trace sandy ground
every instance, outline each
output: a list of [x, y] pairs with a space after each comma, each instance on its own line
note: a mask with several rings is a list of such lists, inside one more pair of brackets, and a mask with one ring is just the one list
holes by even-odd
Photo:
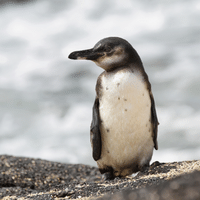
[[119, 178], [109, 181], [104, 181], [101, 176], [97, 168], [85, 165], [79, 164], [74, 165], [29, 158], [16, 157], [4, 155], [0, 155], [0, 198], [4, 200], [23, 199], [35, 199], [39, 200], [62, 199], [114, 199], [152, 199], [156, 200], [163, 199], [200, 199], [200, 161], [189, 161], [169, 163], [154, 163], [149, 169], [142, 173], [140, 172], [135, 176], [129, 176], [125, 178]]

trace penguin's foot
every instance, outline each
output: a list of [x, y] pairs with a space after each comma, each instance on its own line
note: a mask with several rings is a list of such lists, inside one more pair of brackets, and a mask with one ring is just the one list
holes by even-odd
[[162, 165], [163, 163], [158, 162], [160, 161], [156, 161], [152, 163], [150, 167], [150, 168], [154, 168], [154, 167]]
[[115, 177], [112, 172], [107, 172], [103, 174], [103, 178], [105, 181], [108, 180], [113, 180]]

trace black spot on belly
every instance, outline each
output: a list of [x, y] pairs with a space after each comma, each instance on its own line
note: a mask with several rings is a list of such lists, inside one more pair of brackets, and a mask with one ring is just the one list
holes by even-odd
[[108, 153], [109, 153], [108, 149], [107, 152]]
[[124, 110], [127, 111], [127, 109]]
[[108, 90], [108, 87], [106, 87], [106, 90]]
[[121, 83], [117, 83], [118, 88], [120, 84]]
[[118, 97], [118, 100], [120, 100], [120, 97]]
[[127, 99], [124, 99], [124, 101], [127, 101]]
[[144, 92], [142, 95], [144, 96]]
[[110, 132], [110, 130], [108, 129], [105, 130], [108, 132]]

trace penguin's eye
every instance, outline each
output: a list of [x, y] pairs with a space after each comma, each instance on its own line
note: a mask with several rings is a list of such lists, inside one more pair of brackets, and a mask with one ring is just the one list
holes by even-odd
[[106, 46], [104, 49], [105, 52], [110, 52], [111, 51], [111, 47], [110, 46]]

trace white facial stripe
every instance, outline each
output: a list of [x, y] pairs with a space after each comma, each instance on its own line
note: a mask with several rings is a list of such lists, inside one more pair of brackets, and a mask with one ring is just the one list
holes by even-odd
[[109, 66], [109, 65], [121, 62], [125, 57], [125, 55], [122, 50], [121, 48], [117, 48], [114, 53], [113, 55], [109, 56], [105, 56], [101, 58], [98, 60], [98, 64], [100, 67], [102, 66], [106, 67], [104, 66]]
[[106, 70], [109, 69], [110, 66], [114, 64], [114, 65], [118, 63], [120, 63], [125, 59], [126, 55], [127, 54], [125, 54], [123, 49], [119, 47], [115, 47], [115, 49], [113, 49], [113, 54], [111, 55], [106, 55], [106, 53], [101, 57], [95, 61], [93, 62], [97, 63], [95, 64], [102, 68]]
[[122, 55], [114, 55], [116, 54], [112, 55], [111, 57], [106, 57], [102, 59], [101, 63], [105, 65], [107, 65], [117, 63], [121, 61], [124, 57], [124, 55], [120, 54]]

